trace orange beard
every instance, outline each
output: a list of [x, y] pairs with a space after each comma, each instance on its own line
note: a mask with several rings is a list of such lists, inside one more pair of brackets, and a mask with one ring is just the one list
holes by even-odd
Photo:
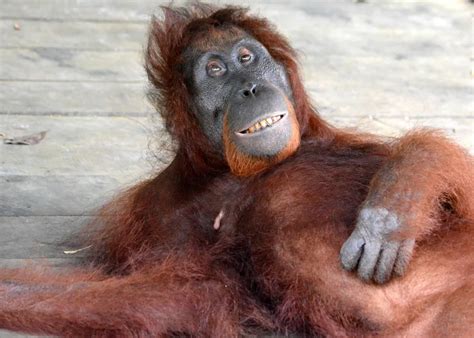
[[290, 102], [287, 102], [290, 121], [292, 127], [291, 138], [285, 148], [276, 155], [269, 157], [258, 157], [242, 153], [238, 150], [236, 146], [231, 140], [229, 136], [230, 131], [229, 131], [227, 123], [227, 114], [224, 120], [224, 136], [223, 136], [226, 159], [232, 173], [237, 176], [250, 176], [259, 173], [276, 164], [284, 160], [295, 152], [298, 148], [300, 144], [300, 134], [299, 125], [293, 108]]

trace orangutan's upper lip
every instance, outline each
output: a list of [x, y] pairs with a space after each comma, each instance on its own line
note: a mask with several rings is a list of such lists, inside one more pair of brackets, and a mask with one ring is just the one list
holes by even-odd
[[273, 112], [270, 116], [263, 118], [258, 118], [260, 119], [248, 127], [236, 133], [241, 134], [252, 134], [260, 131], [267, 128], [271, 127], [280, 121], [286, 114], [286, 112], [282, 111], [278, 112]]

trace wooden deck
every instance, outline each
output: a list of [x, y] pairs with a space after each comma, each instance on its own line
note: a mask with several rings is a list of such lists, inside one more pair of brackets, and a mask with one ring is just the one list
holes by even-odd
[[[59, 240], [81, 226], [101, 204], [119, 190], [160, 169], [169, 157], [167, 152], [160, 150], [160, 144], [167, 139], [159, 123], [149, 118], [152, 111], [145, 98], [146, 81], [142, 67], [142, 52], [150, 14], [155, 11], [160, 1], [98, 0], [1, 0], [0, 5], [0, 133], [5, 139], [47, 130], [46, 138], [37, 145], [7, 145], [0, 141], [0, 266], [19, 266], [33, 259], [61, 265], [73, 258], [63, 252], [69, 248], [55, 245]], [[261, 1], [233, 1], [237, 4], [252, 4], [252, 11], [268, 17], [289, 39], [300, 53], [305, 83], [322, 115], [339, 126], [350, 126], [386, 135], [397, 135], [415, 126], [431, 126], [441, 129], [474, 152], [474, 106], [472, 53], [472, 7], [462, 0], [390, 1]], [[6, 337], [8, 333], [0, 332], [0, 337]]]

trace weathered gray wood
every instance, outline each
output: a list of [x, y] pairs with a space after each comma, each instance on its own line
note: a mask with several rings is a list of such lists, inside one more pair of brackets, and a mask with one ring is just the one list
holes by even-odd
[[[32, 267], [37, 267], [40, 265], [49, 268], [57, 269], [66, 268], [77, 266], [81, 263], [81, 258], [72, 258], [37, 258], [33, 259], [29, 258], [25, 259], [17, 259], [13, 258], [9, 259], [0, 259], [0, 268], [11, 268], [15, 269], [17, 268]], [[4, 337], [0, 335], [0, 338]], [[0, 329], [0, 333], [2, 332]]]
[[[111, 22], [107, 23], [89, 22], [56, 22], [34, 21], [8, 20], [0, 20], [0, 47], [5, 48], [35, 48], [39, 47], [77, 49], [82, 50], [115, 50], [119, 51], [136, 50], [141, 51], [144, 43], [147, 27], [146, 23]], [[20, 30], [13, 29], [15, 24], [20, 25]]]
[[6, 175], [0, 177], [0, 216], [43, 216], [58, 215], [62, 216], [77, 215], [91, 215], [102, 204], [109, 199], [127, 183], [131, 183], [131, 178], [91, 175], [78, 176], [74, 175], [54, 176], [22, 176]]
[[464, 56], [454, 57], [439, 57], [432, 59], [428, 57], [408, 57], [403, 60], [389, 60], [377, 57], [365, 58], [349, 57], [325, 56], [318, 58], [312, 55], [303, 60], [306, 84], [317, 106], [327, 115], [347, 116], [366, 115], [401, 117], [457, 117], [470, 116], [474, 110], [474, 94], [471, 77], [467, 70], [470, 66], [468, 58]]
[[306, 83], [316, 103], [324, 114], [342, 116], [367, 115], [403, 117], [408, 116], [472, 116], [474, 109], [474, 95], [469, 54], [472, 42], [469, 33], [471, 25], [470, 11], [460, 5], [450, 9], [441, 4], [435, 6], [421, 3], [415, 6], [411, 3], [372, 3], [343, 5], [336, 3], [309, 6], [299, 3], [292, 10], [292, 14], [283, 13], [272, 13], [276, 22], [289, 24], [281, 26], [296, 49], [302, 51], [301, 62]]
[[[0, 330], [0, 338], [36, 338], [41, 336], [23, 334], [21, 333], [17, 333], [9, 331], [4, 330]], [[44, 336], [42, 337], [44, 338]]]
[[84, 1], [72, 0], [48, 0], [44, 1], [26, 0], [19, 1], [15, 0], [2, 0], [2, 12], [0, 18], [11, 17], [15, 17], [31, 19], [56, 20], [96, 20], [105, 21], [109, 20], [138, 21], [143, 21], [147, 20], [151, 13], [162, 3], [166, 3], [166, 1], [152, 0], [131, 1], [129, 0], [88, 0]]
[[375, 117], [371, 116], [358, 118], [350, 117], [328, 117], [328, 120], [338, 127], [348, 128], [354, 130], [358, 130], [382, 136], [397, 137], [401, 136], [411, 130], [422, 128], [427, 128], [439, 130], [459, 144], [467, 149], [474, 155], [474, 118], [408, 118], [408, 119], [393, 117]]
[[42, 258], [67, 260], [79, 258], [84, 255], [85, 250], [72, 254], [67, 254], [63, 252], [66, 250], [74, 250], [81, 249], [73, 244], [67, 244], [75, 240], [70, 236], [76, 236], [90, 221], [91, 217], [63, 217], [59, 216], [49, 217], [0, 217], [0, 260], [11, 259], [33, 259]]
[[161, 132], [153, 123], [157, 123], [148, 118], [96, 117], [29, 116], [5, 115], [0, 115], [0, 132], [9, 137], [33, 134], [45, 130], [49, 131], [44, 140], [35, 146], [6, 145], [0, 143], [0, 175], [33, 175], [37, 176], [52, 175], [99, 175], [128, 176], [137, 177], [157, 167], [161, 162], [166, 161], [167, 149], [162, 147], [168, 140], [167, 135]]
[[145, 93], [146, 83], [101, 83], [35, 82], [11, 81], [13, 82], [0, 82], [0, 114], [27, 114], [50, 115], [54, 114], [69, 115], [120, 115], [143, 116], [154, 110], [146, 102]]
[[10, 80], [45, 81], [78, 81], [107, 82], [145, 82], [145, 74], [142, 64], [143, 57], [140, 51], [123, 52], [117, 51], [86, 51], [57, 48], [30, 48], [28, 49], [0, 49], [0, 59], [2, 63], [0, 70], [0, 81]]

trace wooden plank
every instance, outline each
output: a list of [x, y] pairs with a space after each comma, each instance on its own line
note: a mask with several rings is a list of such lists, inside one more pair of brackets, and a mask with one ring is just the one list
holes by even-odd
[[[10, 20], [0, 20], [0, 48], [60, 48], [84, 50], [92, 50], [141, 51], [144, 43], [147, 29], [147, 25], [143, 23], [111, 22], [107, 23], [99, 22], [56, 22], [34, 21]], [[18, 24], [21, 28], [19, 31], [14, 29], [14, 24]]]
[[37, 81], [45, 80], [50, 81], [63, 81], [124, 82], [145, 82], [145, 73], [142, 66], [143, 60], [142, 53], [138, 51], [86, 51], [57, 48], [30, 48], [26, 49], [0, 49], [0, 59], [2, 63], [0, 70], [0, 81], [10, 80]]
[[168, 3], [167, 1], [151, 0], [132, 1], [127, 0], [51, 0], [38, 2], [34, 0], [24, 0], [20, 1], [14, 0], [2, 0], [2, 13], [0, 18], [10, 17], [23, 18], [37, 20], [74, 20], [127, 21], [147, 21], [151, 13], [161, 4]]
[[132, 184], [133, 178], [92, 175], [34, 176], [7, 175], [9, 176], [0, 176], [0, 216], [49, 216], [53, 215], [64, 216], [93, 214], [97, 208], [112, 198], [114, 194], [125, 187], [127, 183]]
[[454, 88], [444, 90], [433, 88], [433, 91], [425, 90], [421, 87], [407, 87], [391, 86], [386, 91], [366, 85], [362, 87], [342, 82], [338, 86], [330, 87], [309, 87], [310, 96], [315, 98], [316, 106], [324, 116], [336, 116], [340, 117], [359, 116], [368, 116], [402, 118], [453, 118], [472, 117], [474, 96], [468, 87]]
[[[33, 175], [37, 176], [54, 175], [85, 175], [140, 176], [153, 169], [158, 170], [161, 163], [169, 159], [169, 153], [160, 146], [169, 142], [167, 134], [160, 132], [160, 122], [145, 118], [98, 117], [30, 116], [0, 115], [0, 132], [9, 137], [33, 134], [45, 130], [49, 130], [42, 143], [32, 146], [10, 145], [0, 144], [0, 175]], [[157, 157], [155, 161], [151, 159]]]
[[343, 128], [350, 128], [383, 136], [398, 137], [415, 128], [431, 128], [440, 130], [446, 135], [474, 154], [474, 119], [469, 117], [461, 118], [410, 118], [406, 119], [386, 117], [372, 117], [362, 117], [358, 118], [350, 117], [328, 117], [328, 120], [336, 126]]
[[474, 111], [474, 95], [472, 79], [469, 73], [470, 61], [467, 55], [428, 57], [415, 55], [402, 60], [389, 59], [377, 57], [340, 57], [328, 55], [317, 57], [311, 54], [302, 62], [307, 87], [315, 100], [316, 104], [325, 114], [343, 116], [365, 115], [401, 117], [454, 117], [471, 116]]
[[91, 217], [67, 217], [57, 216], [55, 217], [0, 217], [0, 232], [2, 235], [0, 239], [0, 260], [11, 259], [57, 259], [64, 260], [77, 259], [83, 256], [85, 251], [80, 251], [74, 254], [67, 254], [63, 252], [66, 250], [75, 250], [80, 249], [77, 245], [77, 236], [86, 225], [91, 221]]
[[0, 114], [24, 114], [49, 115], [53, 114], [68, 115], [102, 115], [106, 116], [113, 115], [144, 116], [153, 111], [146, 101], [145, 94], [145, 83], [110, 83], [46, 82], [0, 82]]
[[[425, 85], [409, 85], [409, 79], [399, 78], [389, 82], [382, 77], [378, 80], [367, 78], [367, 83], [360, 79], [352, 79], [333, 74], [332, 79], [323, 80], [319, 83], [314, 81], [309, 83], [308, 90], [323, 114], [334, 116], [368, 116], [412, 118], [423, 117], [457, 117], [472, 116], [474, 104], [474, 93], [471, 85], [467, 84], [461, 79], [446, 79], [445, 84], [441, 84], [441, 79], [436, 79], [431, 83], [427, 80]], [[154, 111], [145, 99], [145, 83], [121, 83], [33, 82], [9, 81], [0, 83], [0, 114], [23, 114], [46, 115], [145, 116]], [[374, 82], [382, 84], [381, 88], [370, 86]]]

